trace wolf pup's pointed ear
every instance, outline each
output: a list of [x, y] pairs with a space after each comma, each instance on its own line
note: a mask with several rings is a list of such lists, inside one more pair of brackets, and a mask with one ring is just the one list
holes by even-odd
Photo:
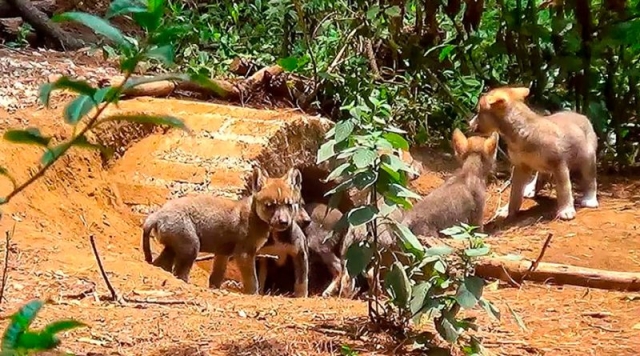
[[452, 138], [452, 143], [456, 156], [460, 158], [467, 152], [468, 148], [468, 140], [466, 136], [462, 133], [462, 131], [457, 128], [456, 128], [453, 133]]
[[497, 150], [499, 138], [499, 136], [497, 132], [493, 132], [485, 141], [484, 143], [484, 147], [485, 153], [491, 157], [496, 157], [497, 155]]
[[291, 186], [292, 186], [299, 190], [301, 189], [302, 181], [302, 176], [301, 171], [294, 167], [287, 172], [287, 179]]
[[525, 87], [515, 87], [510, 90], [513, 98], [522, 101], [527, 97], [528, 97], [530, 93], [530, 89]]
[[253, 171], [252, 177], [251, 186], [253, 192], [257, 192], [261, 190], [264, 186], [266, 181], [266, 179], [268, 176], [266, 172], [261, 168], [256, 167]]

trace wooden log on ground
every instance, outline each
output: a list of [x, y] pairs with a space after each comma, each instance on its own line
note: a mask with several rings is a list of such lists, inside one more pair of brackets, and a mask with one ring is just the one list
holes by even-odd
[[[56, 0], [39, 0], [37, 1], [32, 1], [32, 5], [37, 9], [44, 13], [48, 16], [52, 15], [56, 9]], [[20, 17], [21, 15], [19, 11], [17, 10], [4, 0], [0, 0], [0, 18], [7, 18]]]
[[[271, 78], [283, 73], [283, 68], [278, 65], [263, 68], [244, 80], [234, 83], [225, 80], [211, 79], [217, 86], [219, 90], [213, 90], [188, 81], [167, 80], [144, 84], [128, 89], [123, 93], [123, 97], [136, 97], [140, 96], [161, 97], [167, 97], [176, 91], [184, 91], [199, 94], [208, 97], [215, 97], [230, 100], [239, 100], [256, 90], [259, 86], [264, 85]], [[118, 76], [105, 81], [110, 85], [118, 85], [123, 82], [124, 77]]]
[[533, 262], [526, 260], [515, 261], [502, 258], [488, 258], [480, 261], [476, 266], [476, 275], [483, 278], [495, 278], [507, 282], [515, 281], [520, 283], [526, 275], [526, 280], [544, 283], [551, 283], [561, 285], [570, 285], [608, 290], [629, 291], [640, 291], [640, 272], [623, 272], [603, 270], [560, 264], [540, 262], [535, 270], [529, 271]]

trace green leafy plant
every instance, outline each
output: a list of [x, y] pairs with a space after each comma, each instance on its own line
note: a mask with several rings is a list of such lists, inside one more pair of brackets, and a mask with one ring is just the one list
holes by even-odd
[[[452, 344], [459, 344], [463, 350], [476, 352], [481, 346], [474, 337], [466, 338], [469, 342], [462, 342], [461, 336], [468, 330], [475, 328], [474, 319], [457, 317], [461, 308], [468, 309], [479, 305], [496, 318], [500, 317], [499, 311], [488, 301], [481, 296], [485, 281], [473, 275], [474, 260], [488, 254], [491, 249], [482, 242], [485, 235], [474, 232], [476, 228], [465, 224], [447, 229], [442, 232], [451, 236], [454, 240], [463, 241], [467, 247], [459, 251], [447, 246], [424, 247], [418, 238], [406, 227], [393, 219], [394, 209], [410, 209], [414, 200], [421, 197], [406, 188], [408, 173], [413, 173], [411, 167], [391, 152], [395, 149], [409, 149], [409, 144], [403, 136], [404, 132], [388, 123], [391, 115], [391, 107], [382, 100], [382, 93], [374, 89], [371, 96], [357, 100], [343, 108], [350, 113], [350, 118], [339, 122], [327, 134], [327, 140], [318, 151], [318, 163], [332, 159], [337, 166], [329, 175], [328, 180], [336, 180], [339, 184], [326, 195], [332, 195], [330, 205], [335, 207], [341, 193], [349, 189], [356, 189], [368, 193], [366, 203], [353, 209], [343, 216], [343, 223], [355, 228], [365, 225], [369, 238], [364, 241], [356, 241], [347, 250], [347, 267], [349, 275], [354, 276], [364, 272], [372, 263], [375, 281], [380, 278], [380, 269], [387, 268], [384, 278], [385, 303], [380, 302], [381, 295], [375, 286], [369, 291], [369, 314], [373, 323], [392, 325], [403, 331], [411, 323], [420, 323], [423, 317], [433, 321], [436, 329], [443, 338]], [[385, 251], [389, 246], [380, 245], [380, 239], [385, 229], [392, 232], [394, 241], [399, 250]], [[390, 252], [394, 254], [393, 263], [389, 266], [381, 266], [381, 254]]]
[[58, 333], [80, 327], [87, 326], [83, 323], [72, 319], [66, 320], [59, 320], [51, 323], [39, 330], [29, 330], [31, 324], [44, 304], [42, 300], [32, 300], [20, 308], [17, 312], [10, 316], [11, 322], [3, 334], [0, 346], [0, 351], [2, 356], [13, 356], [28, 355], [35, 352], [53, 349], [60, 345], [61, 341], [57, 335]]

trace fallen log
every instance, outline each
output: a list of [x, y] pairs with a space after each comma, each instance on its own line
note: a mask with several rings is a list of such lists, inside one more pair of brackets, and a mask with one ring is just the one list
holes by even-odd
[[[36, 1], [31, 2], [34, 7], [44, 13], [49, 17], [53, 14], [56, 9], [56, 4], [55, 0], [40, 0]], [[4, 0], [0, 0], [0, 18], [6, 18], [21, 17], [21, 13], [16, 9]]]
[[640, 273], [602, 270], [561, 264], [540, 262], [534, 270], [529, 270], [533, 262], [526, 260], [515, 261], [502, 258], [487, 258], [479, 261], [476, 266], [476, 275], [483, 278], [495, 278], [509, 283], [513, 281], [520, 282], [524, 279], [537, 282], [564, 285], [570, 285], [608, 290], [629, 291], [640, 291]]
[[[216, 79], [210, 79], [217, 87], [217, 91], [189, 81], [167, 80], [143, 84], [126, 90], [123, 94], [124, 98], [143, 96], [158, 97], [168, 97], [176, 91], [183, 91], [190, 92], [202, 95], [206, 97], [213, 97], [231, 100], [240, 100], [256, 90], [259, 86], [264, 85], [273, 77], [277, 76], [284, 72], [283, 68], [278, 65], [274, 65], [261, 69], [246, 79], [233, 83], [229, 81]], [[120, 84], [125, 78], [121, 76], [117, 76], [105, 81], [110, 85], [114, 86]]]

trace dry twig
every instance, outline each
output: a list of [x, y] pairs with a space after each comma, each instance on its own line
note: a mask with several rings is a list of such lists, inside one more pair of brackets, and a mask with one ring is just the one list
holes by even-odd
[[553, 236], [553, 234], [549, 233], [544, 243], [539, 255], [536, 259], [531, 265], [531, 266], [528, 271], [524, 275], [522, 278], [523, 280], [527, 278], [528, 275], [532, 272], [536, 270], [546, 251], [548, 247]]
[[103, 278], [111, 295], [112, 300], [117, 302], [122, 303], [122, 299], [120, 298], [115, 290], [111, 284], [105, 271], [102, 264], [95, 242], [95, 238], [93, 234], [90, 234], [89, 239], [90, 239], [90, 243], [100, 271]]
[[[0, 305], [4, 299], [4, 292], [6, 284], [8, 273], [8, 268], [11, 238], [13, 237], [15, 230], [15, 222], [11, 232], [5, 230], [5, 252], [3, 268], [2, 280], [2, 284], [0, 287]], [[0, 217], [1, 219], [1, 214]]]

